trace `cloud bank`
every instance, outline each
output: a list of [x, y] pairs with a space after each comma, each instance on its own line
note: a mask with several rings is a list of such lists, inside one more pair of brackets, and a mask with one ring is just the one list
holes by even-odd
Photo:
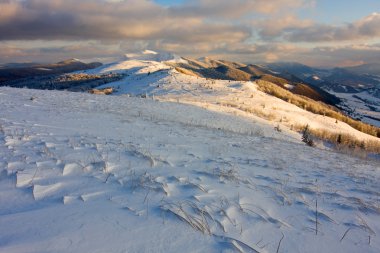
[[[356, 59], [359, 54], [369, 58], [368, 50], [377, 53], [377, 46], [364, 49], [353, 49], [355, 56], [347, 52], [348, 48], [364, 44], [368, 41], [380, 39], [380, 14], [374, 13], [351, 23], [336, 26], [327, 24], [319, 24], [312, 20], [299, 18], [296, 11], [306, 8], [313, 8], [315, 1], [311, 0], [218, 0], [189, 0], [177, 5], [169, 7], [162, 6], [151, 0], [0, 0], [0, 60], [7, 61], [36, 58], [63, 57], [67, 55], [85, 58], [90, 58], [99, 55], [118, 55], [128, 51], [134, 51], [148, 48], [173, 52], [194, 57], [208, 55], [244, 61], [302, 60], [302, 57], [317, 57], [313, 64], [322, 64], [321, 49], [326, 47], [336, 52], [344, 50], [337, 48], [336, 42], [346, 42], [346, 54]], [[340, 62], [345, 61], [337, 54]], [[38, 46], [32, 41], [39, 41]], [[321, 45], [329, 42], [328, 46]]]
[[366, 17], [355, 22], [346, 24], [342, 26], [322, 25], [318, 24], [310, 25], [303, 27], [299, 29], [293, 29], [287, 34], [285, 36], [286, 39], [293, 42], [307, 42], [346, 41], [367, 39], [378, 38], [380, 37], [380, 13], [374, 13]]

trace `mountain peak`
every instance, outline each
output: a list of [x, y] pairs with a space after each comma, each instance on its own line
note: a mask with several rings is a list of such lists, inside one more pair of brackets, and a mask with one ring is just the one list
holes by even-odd
[[168, 52], [158, 52], [151, 50], [145, 50], [139, 53], [129, 53], [125, 54], [126, 60], [130, 60], [151, 61], [162, 62], [172, 61], [177, 62], [183, 61], [183, 59], [179, 56], [175, 54]]
[[155, 55], [160, 54], [158, 52], [150, 50], [145, 50], [141, 53], [145, 55], [151, 54]]
[[66, 64], [77, 63], [81, 63], [81, 60], [80, 60], [76, 58], [72, 58], [58, 62], [58, 64]]

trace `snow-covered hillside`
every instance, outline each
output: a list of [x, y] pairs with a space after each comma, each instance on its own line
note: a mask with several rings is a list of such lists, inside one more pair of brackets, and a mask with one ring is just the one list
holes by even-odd
[[[167, 94], [159, 99], [176, 99], [205, 107], [124, 96], [99, 96], [81, 93], [4, 88], [0, 88], [0, 252], [231, 252], [380, 252], [380, 174], [378, 161], [363, 160], [330, 151], [307, 147], [291, 131], [276, 132], [268, 123], [239, 112], [229, 113], [233, 108], [222, 110], [214, 94], [220, 94], [222, 99], [227, 99], [226, 90], [240, 94], [251, 91], [258, 100], [262, 96], [250, 83], [218, 82], [212, 87], [227, 86], [223, 89], [213, 88], [207, 93], [208, 80], [199, 80], [198, 86], [192, 87], [186, 78], [170, 69], [147, 75], [145, 68], [136, 67], [135, 71], [142, 71], [141, 83], [149, 94]], [[126, 78], [133, 86], [120, 86], [120, 93], [132, 93], [139, 80]], [[156, 88], [142, 82], [147, 79], [157, 79]], [[197, 91], [202, 90], [202, 96], [196, 101]], [[265, 108], [274, 106], [266, 103]]]
[[333, 94], [340, 98], [344, 101], [344, 104], [353, 110], [353, 115], [361, 118], [363, 122], [366, 122], [375, 126], [380, 127], [380, 98], [375, 97], [367, 91], [356, 93], [335, 93]]
[[108, 83], [99, 88], [114, 87], [116, 91], [113, 95], [120, 95], [127, 94], [135, 96], [152, 96], [162, 101], [173, 101], [195, 105], [211, 110], [227, 113], [234, 115], [239, 115], [274, 126], [280, 126], [281, 129], [288, 131], [298, 126], [305, 126], [306, 124], [315, 129], [324, 130], [339, 134], [340, 133], [354, 136], [358, 139], [363, 140], [379, 141], [377, 137], [370, 136], [361, 132], [342, 122], [338, 122], [334, 119], [306, 111], [292, 104], [257, 90], [257, 85], [252, 82], [220, 80], [207, 79], [189, 75], [180, 72], [161, 61], [155, 61], [161, 59], [180, 62], [185, 60], [176, 56], [148, 51], [141, 54], [129, 55], [125, 61], [117, 62], [91, 70], [83, 71], [91, 74], [120, 73], [125, 75], [125, 79], [112, 83]]

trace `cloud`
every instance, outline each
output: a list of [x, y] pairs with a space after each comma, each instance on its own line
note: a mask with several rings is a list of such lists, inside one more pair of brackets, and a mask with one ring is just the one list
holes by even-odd
[[280, 12], [286, 9], [298, 8], [304, 6], [310, 6], [315, 1], [309, 0], [237, 0], [233, 1], [229, 0], [188, 0], [182, 5], [170, 8], [173, 15], [200, 17], [236, 18], [240, 18], [243, 16], [254, 13], [273, 14]]
[[[302, 8], [307, 8], [315, 4], [315, 0], [217, 0], [187, 0], [180, 4], [165, 7], [151, 0], [0, 0], [0, 61], [23, 61], [37, 58], [45, 61], [70, 57], [87, 58], [123, 55], [126, 51], [138, 51], [146, 49], [171, 51], [185, 56], [196, 57], [205, 55], [239, 61], [251, 62], [281, 60], [300, 61], [316, 65], [332, 64], [335, 56], [337, 65], [343, 62], [373, 61], [378, 52], [376, 46], [368, 46], [364, 49], [363, 41], [372, 40], [380, 37], [380, 14], [374, 13], [355, 22], [339, 26], [320, 24], [308, 19], [300, 19], [296, 13]], [[354, 45], [346, 48], [336, 46], [337, 40]], [[326, 44], [330, 47], [319, 46]]]
[[259, 34], [261, 38], [268, 39], [279, 37], [287, 30], [301, 29], [306, 28], [312, 26], [314, 22], [312, 20], [306, 19], [301, 20], [294, 15], [290, 14], [291, 15], [286, 15], [281, 17], [263, 20], [254, 22], [254, 25], [259, 28]]
[[235, 45], [232, 47], [224, 47], [214, 48], [209, 54], [215, 58], [226, 59], [249, 63], [254, 63], [280, 61], [299, 62], [313, 66], [329, 67], [358, 65], [365, 63], [378, 63], [378, 59], [380, 59], [380, 44], [353, 44], [341, 46], [319, 46], [311, 47], [289, 43], [276, 43], [252, 44], [243, 44]]
[[95, 58], [105, 58], [110, 57], [119, 58], [123, 55], [124, 51], [121, 51], [119, 44], [104, 44], [98, 41], [69, 42], [67, 41], [55, 41], [47, 42], [38, 40], [34, 42], [26, 41], [18, 41], [0, 42], [0, 63], [15, 62], [28, 62], [32, 61], [43, 62], [55, 62], [71, 58], [77, 58], [85, 60]]
[[91, 39], [106, 40], [137, 39], [155, 40], [160, 39], [175, 40], [179, 42], [188, 42], [214, 40], [231, 41], [232, 36], [243, 40], [250, 35], [250, 30], [239, 24], [220, 22], [209, 22], [204, 20], [207, 14], [203, 17], [188, 15], [180, 15], [180, 10], [168, 9], [147, 0], [129, 0], [114, 2], [109, 2], [98, 0], [38, 0], [18, 1], [0, 1], [2, 13], [0, 17], [0, 40], [31, 40], [35, 39], [54, 40], [87, 40]]
[[246, 19], [251, 19], [255, 13], [273, 14], [281, 12], [286, 8], [298, 8], [310, 4], [312, 0], [238, 0], [234, 1], [226, 0], [189, 0], [180, 5], [172, 7], [164, 7], [150, 0], [123, 0], [117, 1], [95, 0], [0, 0], [1, 13], [0, 20], [0, 40], [31, 40], [35, 39], [54, 40], [74, 40], [91, 39], [106, 40], [139, 39], [151, 40], [162, 39], [192, 42], [196, 41], [225, 40], [231, 41], [233, 36], [241, 40], [247, 39], [253, 27], [249, 29], [242, 21]]
[[[179, 43], [162, 41], [128, 40], [121, 43], [117, 42], [109, 42], [103, 43], [99, 41], [89, 41], [77, 43], [68, 41], [54, 41], [49, 43], [40, 41], [35, 42], [32, 48], [30, 48], [31, 41], [15, 42], [0, 42], [0, 53], [1, 57], [0, 62], [14, 62], [36, 61], [53, 62], [73, 57], [83, 59], [98, 61], [98, 58], [110, 58], [115, 59], [120, 57], [126, 52], [132, 52], [139, 51], [149, 48], [155, 50], [164, 50], [174, 52], [179, 52], [180, 55], [194, 58], [204, 56], [209, 56], [218, 59], [223, 59], [249, 63], [256, 63], [276, 61], [294, 61], [313, 66], [321, 66], [325, 67], [357, 65], [363, 63], [376, 63], [380, 57], [380, 44], [354, 44], [342, 46], [321, 46], [311, 47], [301, 46], [290, 43], [265, 43], [261, 44], [249, 43], [235, 43], [233, 44], [200, 42], [189, 45]], [[38, 48], [38, 44], [44, 45]]]
[[161, 10], [157, 7], [147, 1], [127, 1], [133, 8], [127, 8], [128, 6], [126, 2], [107, 4], [105, 2], [84, 0], [85, 1], [61, 0], [31, 0], [23, 2], [14, 2], [2, 4], [1, 8], [6, 10], [10, 9], [9, 5], [16, 6], [16, 10], [13, 15], [8, 15], [8, 19], [3, 19], [0, 25], [0, 39], [92, 39], [107, 38], [140, 37], [153, 32], [153, 27], [145, 26], [147, 22], [151, 22], [155, 19], [142, 19], [137, 24], [137, 13], [140, 12], [142, 16], [147, 15], [153, 11], [158, 16]]
[[349, 45], [341, 46], [319, 47], [315, 47], [308, 55], [312, 57], [320, 62], [320, 65], [335, 66], [340, 66], [355, 65], [355, 63], [378, 63], [378, 59], [380, 59], [380, 44], [353, 44]]
[[358, 21], [341, 26], [337, 26], [316, 24], [308, 26], [301, 28], [293, 29], [287, 33], [284, 37], [289, 41], [296, 42], [323, 42], [344, 41], [355, 40], [380, 38], [380, 13], [372, 13], [372, 14], [359, 20]]
[[4, 60], [13, 59], [17, 57], [23, 57], [27, 55], [26, 52], [24, 52], [19, 48], [12, 46], [1, 46], [0, 49], [0, 54], [2, 59]]

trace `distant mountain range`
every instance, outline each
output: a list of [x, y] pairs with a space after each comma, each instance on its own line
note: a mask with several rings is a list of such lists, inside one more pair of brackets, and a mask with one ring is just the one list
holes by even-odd
[[347, 70], [354, 73], [361, 75], [370, 75], [379, 76], [380, 74], [380, 63], [373, 63], [371, 64], [365, 64], [357, 66], [344, 68]]
[[6, 64], [0, 67], [0, 85], [6, 85], [7, 82], [25, 78], [28, 78], [41, 76], [56, 75], [82, 70], [90, 69], [101, 66], [102, 64], [98, 62], [90, 63], [84, 63], [76, 59], [71, 59], [63, 61], [57, 63], [49, 64], [28, 63], [24, 63], [18, 64], [19, 63]]
[[288, 62], [268, 64], [265, 66], [281, 75], [294, 75], [304, 81], [312, 84], [324, 89], [336, 92], [346, 92], [355, 93], [374, 88], [380, 88], [380, 64], [367, 64], [354, 67], [324, 69], [311, 67], [298, 63]]

